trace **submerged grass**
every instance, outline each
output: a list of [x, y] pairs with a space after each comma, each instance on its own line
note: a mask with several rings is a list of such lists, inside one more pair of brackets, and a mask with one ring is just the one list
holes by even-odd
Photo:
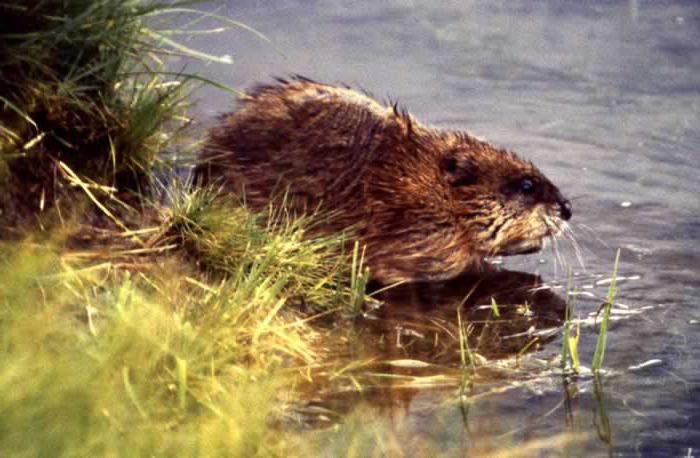
[[[580, 323], [580, 317], [576, 322], [576, 332], [573, 334], [573, 327], [576, 304], [577, 291], [571, 291], [571, 276], [567, 288], [567, 297], [564, 320], [562, 349], [561, 354], [561, 368], [565, 372], [579, 373], [581, 368], [578, 349], [581, 334]], [[602, 368], [607, 343], [608, 327], [611, 311], [617, 291], [617, 276], [620, 253], [618, 248], [615, 257], [611, 279], [605, 300], [601, 305], [598, 313], [602, 312], [602, 317], [591, 366], [591, 370], [594, 374], [598, 374]]]

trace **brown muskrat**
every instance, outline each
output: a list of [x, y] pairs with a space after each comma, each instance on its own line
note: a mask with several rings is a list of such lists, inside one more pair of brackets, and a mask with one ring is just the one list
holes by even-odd
[[323, 84], [301, 77], [256, 87], [243, 98], [239, 110], [222, 116], [220, 124], [212, 129], [196, 173], [197, 179], [204, 182], [221, 182], [225, 190], [245, 196], [246, 202], [254, 208], [261, 208], [282, 191], [287, 193], [287, 206], [296, 211], [326, 210], [333, 216], [324, 219], [321, 230], [327, 232], [352, 227], [352, 237], [366, 245], [366, 262], [374, 279], [380, 282], [443, 280], [482, 266], [484, 257], [531, 253], [540, 250], [545, 238], [558, 235], [565, 221], [571, 217], [571, 204], [533, 164], [508, 151], [497, 148], [462, 131], [444, 130], [423, 125], [410, 114], [394, 105], [382, 105], [367, 95], [350, 88]]

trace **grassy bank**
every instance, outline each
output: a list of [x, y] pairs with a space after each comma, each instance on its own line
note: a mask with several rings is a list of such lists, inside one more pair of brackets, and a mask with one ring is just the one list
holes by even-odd
[[182, 140], [187, 124], [187, 97], [200, 77], [165, 72], [164, 60], [171, 54], [198, 54], [172, 40], [165, 18], [176, 12], [198, 16], [176, 4], [131, 0], [69, 1], [61, 2], [0, 2], [0, 12], [6, 25], [0, 33], [0, 211], [3, 216], [0, 249], [0, 456], [100, 456], [108, 454], [202, 456], [286, 455], [294, 441], [282, 440], [271, 424], [284, 400], [278, 388], [292, 386], [301, 372], [321, 357], [317, 330], [308, 324], [318, 316], [348, 316], [364, 298], [364, 272], [340, 251], [342, 236], [310, 240], [304, 235], [314, 218], [291, 219], [282, 204], [255, 215], [239, 202], [216, 199], [217, 189], [195, 189], [187, 183], [160, 184], [158, 177], [177, 175], [165, 159], [165, 149], [196, 150], [196, 143]]
[[0, 80], [2, 84], [0, 99], [0, 207], [4, 217], [3, 228], [47, 218], [64, 207], [68, 212], [75, 207], [75, 198], [88, 201], [120, 199], [134, 206], [142, 204], [142, 198], [152, 183], [155, 170], [163, 161], [163, 150], [189, 122], [186, 115], [187, 97], [193, 86], [191, 77], [184, 75], [166, 76], [164, 62], [171, 54], [184, 52], [159, 45], [159, 34], [146, 24], [159, 24], [159, 16], [168, 12], [169, 6], [163, 2], [132, 0], [111, 0], [29, 1], [9, 0], [0, 3], [3, 26], [0, 36]]
[[[128, 266], [119, 261], [84, 262], [86, 252], [63, 251], [58, 243], [28, 241], [3, 246], [0, 256], [0, 328], [3, 362], [0, 372], [0, 455], [53, 455], [89, 456], [121, 451], [143, 455], [158, 453], [248, 456], [281, 452], [288, 443], [280, 442], [269, 424], [282, 400], [277, 395], [279, 387], [292, 385], [300, 370], [322, 357], [313, 344], [318, 333], [303, 320], [310, 316], [289, 305], [291, 298], [311, 290], [297, 271], [306, 272], [310, 281], [318, 282], [317, 299], [328, 293], [330, 299], [349, 293], [320, 277], [307, 250], [320, 253], [325, 246], [290, 246], [290, 234], [271, 231], [260, 245], [238, 253], [247, 265], [232, 275], [205, 274], [175, 254], [160, 257], [158, 262], [133, 259]], [[288, 245], [284, 253], [278, 253], [280, 238]], [[239, 236], [252, 239], [251, 234], [240, 231]]]

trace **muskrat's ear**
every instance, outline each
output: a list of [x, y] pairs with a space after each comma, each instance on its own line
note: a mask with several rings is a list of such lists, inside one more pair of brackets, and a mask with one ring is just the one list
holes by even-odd
[[440, 160], [440, 169], [443, 174], [451, 186], [456, 187], [467, 186], [476, 184], [477, 180], [477, 175], [473, 165], [468, 162], [470, 161], [462, 160], [455, 154], [447, 152]]
[[403, 128], [404, 132], [407, 137], [412, 137], [414, 133], [413, 122], [410, 113], [404, 108], [399, 107], [398, 102], [392, 102], [393, 113], [395, 117]]

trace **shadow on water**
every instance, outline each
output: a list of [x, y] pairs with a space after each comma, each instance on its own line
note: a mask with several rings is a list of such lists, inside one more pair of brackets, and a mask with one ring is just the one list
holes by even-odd
[[363, 315], [341, 340], [336, 330], [331, 341], [344, 343], [328, 349], [336, 368], [338, 361], [346, 361], [343, 368], [329, 374], [320, 370], [311, 377], [308, 385], [300, 388], [302, 401], [292, 402], [277, 420], [280, 428], [312, 431], [334, 445], [362, 434], [369, 434], [371, 441], [385, 442], [391, 453], [419, 455], [450, 444], [450, 453], [486, 455], [511, 452], [518, 443], [518, 457], [549, 450], [568, 450], [575, 455], [590, 450], [608, 455], [614, 450], [610, 415], [602, 380], [597, 376], [562, 373], [560, 363], [560, 336], [567, 303], [537, 275], [512, 271], [493, 271], [486, 273], [464, 275], [446, 282], [406, 284], [378, 293], [384, 305]]
[[528, 350], [534, 350], [554, 336], [564, 317], [565, 302], [545, 285], [539, 276], [523, 272], [503, 271], [494, 271], [489, 273], [467, 274], [446, 282], [405, 284], [385, 291], [379, 297], [386, 305], [366, 318], [366, 325], [379, 340], [393, 341], [394, 345], [386, 349], [388, 357], [413, 358], [450, 366], [460, 363], [459, 329], [457, 311], [461, 312], [461, 320], [467, 324], [467, 334], [468, 348], [486, 358], [506, 358]]
[[558, 336], [564, 316], [565, 301], [544, 284], [539, 276], [523, 272], [505, 271], [492, 271], [486, 273], [468, 274], [445, 282], [404, 284], [378, 293], [382, 306], [366, 313], [342, 340], [334, 331], [329, 350], [336, 368], [340, 360], [348, 363], [338, 372], [315, 374], [310, 385], [302, 389], [306, 401], [293, 407], [293, 416], [286, 419], [304, 429], [320, 427], [339, 422], [360, 403], [368, 402], [380, 410], [392, 411], [396, 408], [408, 408], [415, 396], [430, 393], [440, 396], [470, 386], [470, 397], [486, 394], [497, 386], [517, 380], [523, 383], [538, 376], [537, 371], [550, 370], [549, 365], [531, 364], [524, 356], [541, 348]]

